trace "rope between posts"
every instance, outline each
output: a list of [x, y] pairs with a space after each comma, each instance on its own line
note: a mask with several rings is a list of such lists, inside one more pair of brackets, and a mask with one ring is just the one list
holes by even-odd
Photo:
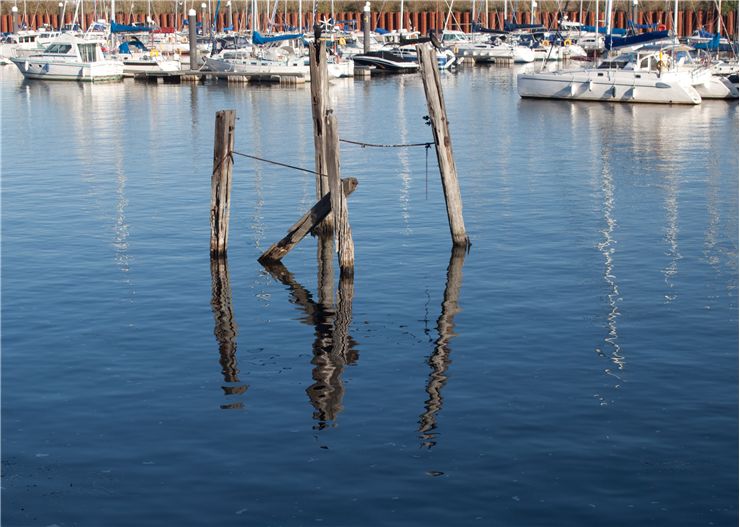
[[252, 155], [241, 153], [236, 151], [232, 151], [232, 154], [238, 155], [244, 157], [267, 163], [292, 169], [317, 175], [318, 173], [312, 170], [299, 167], [292, 165], [263, 158]]
[[[340, 142], [357, 145], [363, 148], [367, 147], [380, 148], [391, 148], [424, 147], [426, 152], [425, 167], [425, 194], [428, 198], [428, 156], [429, 150], [434, 143], [432, 142], [404, 144], [378, 144], [355, 141], [339, 138]], [[312, 174], [319, 175], [316, 171], [256, 156], [232, 150], [230, 155], [237, 155], [266, 163]], [[326, 174], [321, 175], [326, 176]]]
[[357, 145], [362, 147], [389, 148], [399, 148], [414, 147], [418, 147], [422, 146], [426, 148], [430, 148], [433, 142], [418, 143], [406, 144], [381, 144], [367, 143], [358, 141], [354, 141], [340, 138], [339, 141], [345, 143]]

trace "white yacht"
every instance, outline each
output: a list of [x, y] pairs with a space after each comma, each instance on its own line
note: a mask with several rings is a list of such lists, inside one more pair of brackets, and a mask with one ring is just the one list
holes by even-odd
[[104, 56], [100, 41], [84, 40], [71, 34], [62, 34], [39, 54], [23, 57], [14, 57], [10, 59], [27, 79], [35, 79], [89, 81], [120, 80], [123, 75], [123, 65], [121, 61], [108, 59]]
[[501, 61], [510, 61], [516, 63], [529, 63], [534, 61], [535, 57], [534, 51], [528, 47], [507, 41], [506, 35], [482, 35], [478, 39], [458, 30], [444, 30], [442, 36], [442, 43], [453, 51], [458, 58], [471, 58], [477, 63], [483, 63]]
[[517, 89], [521, 97], [598, 101], [609, 102], [680, 104], [699, 104], [703, 100], [694, 85], [697, 79], [692, 77], [691, 73], [677, 69], [666, 52], [653, 46], [633, 51], [627, 52], [603, 61], [599, 66], [576, 69], [566, 69], [518, 74], [517, 79]]

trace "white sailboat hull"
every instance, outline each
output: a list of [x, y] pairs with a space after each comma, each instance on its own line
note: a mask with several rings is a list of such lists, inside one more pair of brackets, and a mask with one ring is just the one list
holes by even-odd
[[613, 102], [674, 104], [701, 104], [701, 97], [685, 76], [673, 73], [665, 73], [660, 76], [646, 72], [637, 72], [593, 69], [584, 70], [531, 73], [525, 73], [517, 75], [517, 89], [521, 97]]
[[235, 62], [207, 57], [205, 60], [208, 68], [213, 71], [243, 73], [250, 76], [263, 77], [269, 78], [275, 76], [299, 76], [308, 78], [310, 69], [308, 65], [304, 64], [303, 60], [298, 60], [285, 62], [281, 62], [257, 59]]

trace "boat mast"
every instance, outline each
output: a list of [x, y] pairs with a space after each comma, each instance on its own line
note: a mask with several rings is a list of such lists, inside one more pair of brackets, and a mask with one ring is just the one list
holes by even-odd
[[399, 33], [402, 33], [404, 28], [404, 0], [400, 0], [400, 24]]
[[442, 29], [443, 31], [446, 30], [449, 20], [451, 16], [454, 3], [454, 0], [452, 0], [450, 4], [447, 16], [445, 20], [444, 25]]
[[600, 49], [600, 45], [599, 22], [599, 0], [596, 0], [595, 11], [595, 23], [596, 41], [596, 45], [598, 49]]
[[675, 0], [674, 4], [673, 23], [674, 41], [677, 42], [678, 38], [678, 0]]
[[530, 22], [531, 24], [535, 24], [536, 16], [535, 9], [536, 11], [537, 4], [536, 0], [531, 0], [530, 7]]
[[722, 4], [722, 0], [718, 0], [718, 4], [717, 13], [718, 11], [717, 20], [717, 34], [721, 34], [722, 11], [721, 8]]
[[606, 33], [605, 38], [609, 38], [612, 29], [611, 24], [611, 17], [613, 5], [612, 6], [613, 0], [607, 0], [606, 5], [605, 17], [606, 17], [605, 21]]

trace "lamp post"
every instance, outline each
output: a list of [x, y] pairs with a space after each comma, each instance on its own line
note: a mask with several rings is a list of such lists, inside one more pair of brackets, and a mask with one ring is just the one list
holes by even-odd
[[633, 25], [638, 23], [637, 22], [637, 14], [638, 4], [639, 0], [633, 0], [632, 3], [632, 19]]
[[201, 4], [201, 16], [202, 20], [201, 22], [202, 26], [202, 30], [201, 32], [204, 36], [206, 33], [206, 29], [207, 11], [206, 13], [207, 6], [205, 2], [204, 2], [202, 3]]
[[196, 38], [196, 10], [191, 8], [188, 12], [189, 49], [190, 63], [190, 69], [193, 71], [198, 70], [197, 36]]
[[12, 15], [13, 34], [18, 32], [18, 7], [14, 5], [11, 9]]
[[363, 53], [366, 54], [369, 52], [370, 48], [370, 3], [369, 1], [365, 3], [363, 10], [363, 15], [362, 19], [363, 29]]

